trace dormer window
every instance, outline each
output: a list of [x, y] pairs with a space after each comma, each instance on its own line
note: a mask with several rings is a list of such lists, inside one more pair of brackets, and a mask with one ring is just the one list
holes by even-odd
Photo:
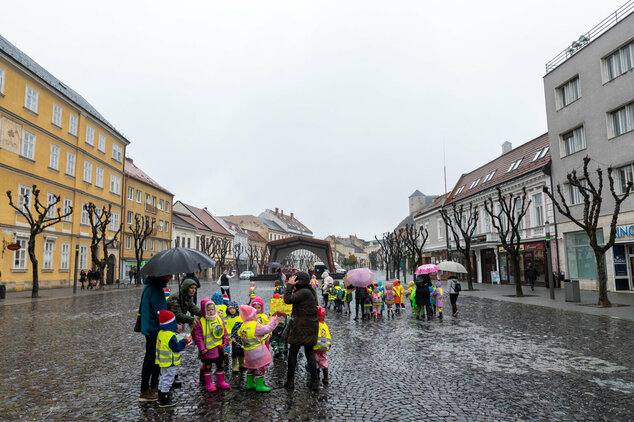
[[490, 181], [496, 172], [496, 170], [492, 170], [485, 178], [483, 182], [484, 183]]
[[512, 163], [507, 171], [507, 173], [511, 172], [517, 169], [521, 163], [523, 159], [524, 158], [520, 158]]
[[471, 183], [473, 184], [471, 184], [469, 189], [472, 189], [477, 186], [481, 179], [481, 177], [478, 178]]

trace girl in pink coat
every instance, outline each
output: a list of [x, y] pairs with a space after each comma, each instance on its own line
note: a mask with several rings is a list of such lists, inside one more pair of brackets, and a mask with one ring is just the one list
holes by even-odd
[[[224, 390], [230, 389], [230, 385], [224, 381], [223, 353], [224, 349], [230, 344], [229, 337], [224, 322], [218, 313], [214, 302], [207, 298], [201, 300], [202, 317], [200, 319], [200, 324], [195, 324], [193, 332], [194, 341], [200, 352], [200, 358], [203, 364], [204, 378], [207, 391], [212, 392], [219, 388]], [[213, 386], [211, 370], [214, 363], [216, 367], [216, 386]]]
[[443, 318], [442, 312], [444, 305], [444, 293], [442, 289], [442, 286], [441, 281], [437, 281], [435, 287], [435, 288], [432, 293], [432, 295], [436, 300], [436, 306], [439, 313], [439, 319]]
[[266, 392], [270, 391], [270, 388], [264, 385], [264, 379], [265, 367], [271, 363], [272, 358], [264, 338], [266, 334], [270, 333], [277, 327], [278, 321], [277, 317], [272, 317], [268, 323], [264, 325], [259, 324], [257, 320], [257, 314], [255, 308], [247, 305], [241, 305], [239, 310], [240, 316], [243, 321], [238, 333], [242, 341], [245, 356], [244, 365], [247, 369], [247, 379], [246, 390], [253, 389], [257, 391]]

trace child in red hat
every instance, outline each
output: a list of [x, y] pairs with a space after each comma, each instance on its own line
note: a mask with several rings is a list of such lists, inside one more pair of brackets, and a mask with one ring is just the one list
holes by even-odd
[[158, 311], [158, 317], [160, 330], [157, 337], [156, 352], [155, 362], [159, 365], [160, 369], [158, 392], [158, 402], [160, 407], [169, 407], [175, 405], [170, 396], [170, 390], [174, 381], [177, 371], [177, 366], [180, 365], [180, 352], [184, 349], [187, 344], [188, 338], [180, 338], [176, 335], [182, 331], [182, 326], [178, 325], [173, 312], [165, 310]]
[[329, 381], [328, 376], [328, 361], [326, 353], [331, 348], [331, 337], [328, 325], [325, 322], [326, 310], [318, 305], [317, 310], [317, 314], [319, 322], [319, 327], [318, 340], [314, 347], [313, 346], [317, 370], [322, 369], [323, 375], [323, 383], [326, 387]]

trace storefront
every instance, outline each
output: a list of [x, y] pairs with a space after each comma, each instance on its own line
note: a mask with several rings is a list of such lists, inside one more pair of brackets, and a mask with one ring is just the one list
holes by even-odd
[[497, 261], [494, 248], [487, 248], [480, 251], [481, 260], [482, 282], [491, 284], [493, 280], [492, 277], [493, 272], [497, 271]]
[[[545, 286], [546, 273], [547, 269], [545, 243], [544, 241], [538, 242], [526, 243], [520, 245], [520, 281], [524, 284], [528, 283], [523, 273], [531, 262], [537, 270], [538, 275], [535, 284]], [[499, 253], [500, 279], [502, 283], [509, 284], [515, 284], [515, 277], [513, 273], [511, 256], [506, 251], [503, 247], [499, 247], [498, 251]]]
[[614, 270], [615, 290], [620, 291], [625, 291], [634, 289], [634, 224], [630, 225], [622, 226], [617, 227], [617, 231], [614, 245], [612, 251]]

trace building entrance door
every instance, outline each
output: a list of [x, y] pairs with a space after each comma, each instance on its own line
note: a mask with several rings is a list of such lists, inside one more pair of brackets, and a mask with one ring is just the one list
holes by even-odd
[[496, 271], [497, 269], [495, 253], [493, 249], [484, 249], [481, 251], [482, 265], [482, 270], [483, 282], [488, 283], [492, 283], [491, 274], [492, 271]]

